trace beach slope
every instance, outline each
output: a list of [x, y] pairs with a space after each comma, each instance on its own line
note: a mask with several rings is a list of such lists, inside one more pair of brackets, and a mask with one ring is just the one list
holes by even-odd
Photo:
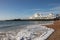
[[50, 25], [46, 25], [47, 27], [52, 28], [55, 30], [54, 33], [46, 40], [60, 40], [60, 20], [57, 20], [53, 23], [55, 24]]

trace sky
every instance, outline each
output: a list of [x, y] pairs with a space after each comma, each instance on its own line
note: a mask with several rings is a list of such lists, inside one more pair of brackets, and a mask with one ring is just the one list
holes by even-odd
[[52, 13], [56, 14], [60, 14], [60, 0], [0, 0], [0, 20], [5, 20], [12, 19], [25, 18], [30, 16], [38, 12], [45, 15], [46, 14]]

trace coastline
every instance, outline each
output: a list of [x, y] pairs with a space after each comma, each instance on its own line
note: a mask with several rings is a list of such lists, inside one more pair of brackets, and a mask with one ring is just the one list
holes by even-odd
[[[4, 40], [4, 35], [6, 37], [6, 40], [8, 40], [8, 39], [12, 39], [12, 40], [15, 39], [15, 40], [18, 40], [19, 39], [20, 40], [21, 36], [23, 37], [23, 36], [25, 37], [25, 35], [29, 37], [32, 37], [33, 38], [34, 35], [31, 36], [28, 36], [28, 35], [31, 35], [32, 32], [34, 34], [34, 32], [37, 33], [36, 35], [40, 35], [40, 36], [35, 38], [34, 40], [41, 40], [42, 39], [43, 40], [47, 39], [52, 34], [52, 32], [54, 32], [54, 30], [50, 28], [47, 28], [46, 26], [42, 26], [42, 25], [31, 25], [26, 27], [28, 27], [23, 29], [23, 30], [20, 30], [19, 31], [18, 30], [14, 32], [14, 31], [9, 31], [9, 32], [2, 32], [0, 34], [2, 34], [1, 36], [2, 36], [1, 39], [2, 39], [2, 37], [3, 37]], [[30, 33], [26, 35], [25, 33]], [[30, 32], [28, 30], [32, 30]], [[40, 33], [43, 33], [40, 35]], [[38, 30], [40, 31], [38, 32]], [[22, 33], [22, 35], [20, 33]], [[35, 31], [32, 31], [35, 30]], [[26, 30], [26, 32], [25, 31]], [[36, 31], [36, 32], [35, 32]], [[3, 34], [2, 34], [3, 33]], [[2, 35], [3, 35], [3, 36]], [[6, 35], [6, 36], [5, 35]], [[20, 36], [19, 35], [20, 35]], [[9, 37], [10, 36], [10, 37]], [[9, 38], [8, 37], [9, 37]], [[15, 38], [16, 38], [16, 39]]]
[[7, 20], [4, 21], [53, 21], [60, 20], [58, 17], [58, 19], [56, 18], [52, 19], [19, 19]]
[[[55, 20], [53, 24], [45, 25], [44, 26], [49, 27], [47, 28], [51, 28], [55, 30], [53, 34], [49, 36], [47, 40], [59, 40], [60, 38], [60, 26], [59, 28], [60, 24], [60, 20], [56, 20], [56, 22]], [[12, 32], [11, 33], [15, 34], [16, 33]], [[9, 33], [10, 33], [11, 32], [9, 32]], [[42, 25], [42, 26], [43, 26], [43, 25]]]
[[54, 33], [46, 40], [60, 40], [60, 20], [58, 20], [54, 21], [54, 24], [49, 25], [44, 25], [47, 26], [48, 28], [52, 28], [55, 29]]

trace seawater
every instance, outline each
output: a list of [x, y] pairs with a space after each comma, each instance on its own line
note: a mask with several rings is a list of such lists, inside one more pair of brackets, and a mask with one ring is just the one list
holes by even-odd
[[53, 23], [53, 21], [0, 21], [0, 31], [4, 30], [5, 31], [10, 30], [14, 30], [23, 28], [29, 25], [33, 25], [40, 24], [44, 24]]

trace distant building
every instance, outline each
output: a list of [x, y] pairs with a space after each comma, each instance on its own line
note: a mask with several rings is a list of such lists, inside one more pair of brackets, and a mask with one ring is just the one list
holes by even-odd
[[38, 13], [37, 13], [32, 16], [28, 18], [31, 19], [51, 19], [55, 18], [55, 15], [52, 13], [51, 13], [47, 15], [42, 15]]

